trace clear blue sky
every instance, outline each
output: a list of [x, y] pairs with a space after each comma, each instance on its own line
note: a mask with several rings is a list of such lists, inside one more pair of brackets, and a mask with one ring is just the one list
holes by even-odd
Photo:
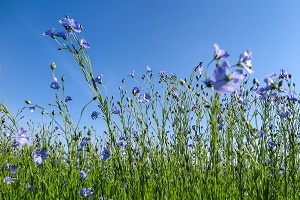
[[[251, 76], [261, 80], [267, 75], [273, 72], [278, 72], [282, 68], [294, 75], [294, 79], [299, 86], [300, 70], [299, 60], [300, 54], [300, 1], [296, 0], [282, 1], [278, 0], [228, 1], [219, 0], [209, 1], [189, 0], [185, 1], [169, 0], [97, 0], [81, 1], [77, 0], [69, 1], [53, 0], [49, 1], [19, 0], [0, 0], [0, 25], [1, 29], [0, 62], [0, 100], [14, 112], [26, 105], [23, 100], [27, 99], [46, 107], [48, 103], [55, 103], [54, 90], [49, 87], [52, 80], [49, 64], [54, 61], [57, 65], [56, 75], [59, 79], [63, 74], [66, 78], [66, 94], [71, 96], [75, 100], [70, 103], [71, 110], [76, 113], [91, 97], [78, 65], [67, 52], [56, 51], [57, 45], [51, 38], [42, 36], [43, 32], [53, 27], [63, 30], [58, 21], [67, 14], [82, 24], [84, 28], [83, 33], [84, 37], [91, 45], [90, 54], [95, 73], [104, 74], [104, 82], [109, 91], [109, 95], [118, 95], [117, 91], [122, 79], [134, 69], [138, 78], [144, 72], [147, 65], [153, 68], [155, 72], [166, 70], [168, 74], [176, 73], [179, 78], [187, 77], [194, 66], [200, 61], [209, 62], [213, 55], [213, 43], [217, 43], [230, 54], [229, 60], [233, 65], [241, 52], [249, 48], [253, 53], [253, 68], [256, 73]], [[96, 105], [91, 105], [86, 115], [86, 120], [90, 120], [91, 111], [96, 109]], [[41, 114], [26, 112], [29, 117], [38, 119]], [[97, 124], [99, 120], [91, 123]], [[132, 85], [127, 89], [131, 90]]]

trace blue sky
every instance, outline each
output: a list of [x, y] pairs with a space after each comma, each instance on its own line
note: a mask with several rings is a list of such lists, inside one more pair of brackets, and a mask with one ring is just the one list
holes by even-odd
[[[104, 74], [104, 82], [109, 91], [109, 95], [118, 96], [118, 87], [124, 77], [134, 69], [138, 78], [145, 72], [147, 64], [153, 68], [155, 73], [165, 69], [168, 74], [176, 73], [179, 78], [187, 77], [195, 65], [202, 60], [206, 63], [210, 61], [213, 55], [213, 43], [217, 43], [230, 54], [229, 61], [233, 64], [237, 61], [240, 53], [247, 49], [251, 50], [253, 54], [253, 68], [256, 73], [251, 76], [261, 80], [267, 75], [274, 72], [278, 73], [281, 68], [293, 74], [295, 83], [299, 85], [300, 27], [300, 1], [295, 0], [283, 1], [259, 0], [247, 1], [219, 0], [209, 1], [189, 0], [185, 1], [169, 0], [131, 0], [127, 1], [115, 0], [105, 1], [99, 0], [81, 1], [77, 0], [69, 1], [54, 0], [50, 1], [18, 0], [0, 0], [0, 25], [1, 29], [0, 62], [0, 100], [14, 113], [25, 105], [24, 100], [29, 99], [33, 102], [46, 107], [48, 103], [55, 103], [55, 91], [49, 87], [52, 80], [49, 64], [54, 61], [57, 65], [56, 75], [59, 79], [63, 74], [66, 78], [66, 94], [71, 96], [75, 100], [70, 103], [70, 108], [76, 119], [80, 108], [92, 98], [79, 67], [72, 57], [66, 52], [57, 51], [57, 45], [51, 38], [42, 36], [42, 33], [50, 28], [63, 29], [58, 22], [66, 13], [84, 26], [83, 36], [91, 45], [90, 54], [95, 74]], [[91, 105], [84, 115], [86, 122], [90, 121], [90, 113], [96, 109], [96, 105]], [[28, 109], [24, 113], [27, 118], [40, 119], [39, 112], [31, 114]], [[135, 85], [128, 79], [128, 91]], [[92, 125], [98, 126], [100, 121], [92, 121]]]

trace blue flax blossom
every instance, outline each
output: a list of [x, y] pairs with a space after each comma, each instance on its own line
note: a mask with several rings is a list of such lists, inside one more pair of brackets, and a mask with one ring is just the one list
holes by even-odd
[[87, 179], [87, 174], [83, 171], [79, 171], [79, 174], [81, 178], [86, 179]]
[[255, 72], [251, 69], [252, 67], [252, 63], [251, 58], [252, 60], [252, 54], [250, 50], [247, 50], [243, 52], [240, 56], [239, 63], [238, 61], [238, 66], [239, 66], [245, 69], [249, 74], [253, 74]]
[[201, 75], [203, 70], [203, 66], [202, 62], [200, 62], [197, 67], [197, 69], [200, 75]]
[[29, 107], [30, 112], [33, 113], [35, 110], [35, 106], [31, 106], [33, 107]]
[[12, 165], [10, 168], [10, 172], [13, 174], [17, 173], [16, 172], [17, 166], [16, 165]]
[[95, 111], [94, 110], [91, 116], [92, 119], [94, 120], [98, 118], [99, 113]]
[[59, 20], [59, 23], [63, 25], [65, 28], [65, 29], [70, 31], [71, 30], [76, 31], [74, 32], [80, 33], [82, 31], [82, 27], [80, 23], [74, 21], [74, 19], [67, 18], [63, 18], [65, 19]]
[[56, 37], [60, 37], [66, 40], [67, 40], [67, 39], [71, 34], [72, 36], [72, 32], [70, 31], [64, 30], [66, 31], [61, 31], [54, 34]]
[[146, 66], [147, 73], [150, 72], [154, 71], [148, 66]]
[[111, 154], [108, 148], [104, 147], [103, 147], [101, 151], [101, 153], [100, 157], [102, 161], [106, 161], [110, 156]]
[[210, 80], [211, 85], [212, 84], [215, 91], [221, 93], [231, 92], [235, 91], [238, 87], [240, 82], [243, 80], [244, 76], [243, 70], [237, 70], [232, 73], [230, 73], [230, 66], [228, 62], [226, 61], [224, 61], [220, 63], [220, 64], [214, 71], [213, 75]]
[[227, 51], [219, 48], [218, 44], [215, 43], [213, 46], [215, 50], [214, 57], [215, 60], [219, 60], [219, 59], [228, 57], [229, 55]]
[[67, 102], [73, 100], [71, 97], [72, 96], [66, 96], [65, 98], [65, 102]]
[[96, 82], [101, 84], [103, 79], [103, 75], [101, 74], [99, 75], [94, 79], [95, 81]]
[[82, 48], [89, 49], [90, 47], [90, 45], [86, 40], [82, 39], [80, 41], [80, 45]]
[[54, 77], [54, 79], [50, 86], [52, 89], [57, 89], [57, 91], [60, 87], [56, 77]]
[[274, 73], [272, 74], [267, 76], [264, 80], [265, 84], [267, 85], [265, 86], [272, 86], [273, 83], [274, 85], [274, 80], [276, 76], [276, 74]]
[[117, 110], [119, 109], [115, 106], [113, 106], [112, 109], [112, 113], [115, 114], [120, 114], [120, 110]]
[[277, 144], [273, 142], [270, 141], [266, 143], [268, 144], [268, 145], [272, 147], [278, 146], [277, 145]]
[[133, 95], [135, 96], [139, 94], [140, 93], [140, 89], [138, 87], [134, 87], [132, 91]]
[[289, 76], [287, 72], [285, 70], [281, 69], [280, 72], [280, 76], [285, 80], [289, 80]]
[[142, 103], [151, 101], [151, 97], [149, 93], [143, 93], [145, 94], [140, 93], [137, 95], [137, 99], [139, 103]]
[[93, 188], [83, 188], [79, 191], [79, 195], [82, 197], [87, 197], [93, 194]]
[[18, 146], [22, 146], [28, 143], [29, 141], [28, 134], [27, 136], [27, 131], [26, 131], [22, 128], [20, 128], [17, 133], [15, 133], [14, 137], [13, 135], [14, 141], [13, 145], [14, 147]]
[[165, 75], [166, 71], [160, 71], [158, 74], [158, 76], [163, 77]]
[[33, 158], [34, 162], [38, 164], [42, 164], [47, 158], [50, 154], [51, 153], [47, 150], [43, 149], [37, 149], [33, 151]]
[[48, 30], [43, 33], [44, 36], [49, 36], [53, 38], [55, 37], [54, 30], [55, 32], [55, 28], [54, 27]]
[[12, 184], [14, 181], [14, 179], [8, 176], [2, 181], [6, 184]]

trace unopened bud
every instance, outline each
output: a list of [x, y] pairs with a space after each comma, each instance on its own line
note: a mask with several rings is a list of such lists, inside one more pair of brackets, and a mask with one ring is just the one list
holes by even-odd
[[24, 102], [29, 105], [31, 104], [31, 101], [27, 100]]
[[50, 67], [53, 71], [56, 67], [56, 65], [53, 61], [50, 66]]
[[181, 79], [180, 82], [180, 83], [183, 87], [186, 83], [185, 80]]

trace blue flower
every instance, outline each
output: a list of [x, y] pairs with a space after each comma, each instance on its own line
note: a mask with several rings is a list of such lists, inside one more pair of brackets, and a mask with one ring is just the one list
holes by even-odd
[[101, 151], [101, 153], [100, 157], [102, 161], [106, 161], [110, 156], [111, 154], [108, 148], [104, 147], [103, 147]]
[[44, 36], [51, 36], [53, 39], [55, 37], [54, 30], [55, 32], [55, 28], [54, 27], [50, 29], [43, 33]]
[[148, 66], [146, 66], [147, 73], [150, 72], [154, 71]]
[[28, 143], [29, 141], [28, 134], [27, 136], [27, 131], [26, 131], [22, 128], [20, 128], [17, 133], [15, 133], [14, 137], [13, 135], [14, 141], [13, 146], [15, 147], [20, 145], [21, 146], [22, 146]]
[[237, 70], [230, 74], [229, 68], [231, 67], [227, 61], [224, 61], [220, 63], [220, 64], [214, 71], [213, 75], [210, 80], [212, 84], [215, 91], [220, 93], [231, 92], [235, 91], [238, 87], [240, 82], [242, 81], [244, 77], [243, 70]]
[[83, 171], [79, 171], [79, 174], [81, 178], [86, 179], [87, 179], [87, 174]]
[[50, 154], [51, 153], [47, 150], [43, 149], [37, 149], [35, 150], [34, 150], [33, 154], [33, 158], [34, 162], [38, 164], [42, 164]]
[[64, 31], [61, 31], [54, 34], [56, 37], [60, 37], [66, 40], [67, 40], [67, 39], [71, 34], [72, 36], [72, 32], [70, 31], [66, 31], [68, 30]]
[[144, 93], [144, 98], [147, 102], [151, 101], [151, 95], [148, 93]]
[[163, 77], [164, 76], [166, 71], [160, 71], [158, 74], [158, 76]]
[[57, 89], [57, 91], [60, 87], [59, 84], [57, 80], [58, 79], [54, 77], [54, 79], [50, 86], [52, 89]]
[[239, 63], [238, 61], [238, 66], [243, 67], [249, 74], [253, 74], [255, 72], [251, 69], [252, 67], [252, 63], [251, 58], [252, 60], [252, 54], [250, 50], [247, 50], [243, 52], [240, 56]]
[[112, 109], [112, 113], [115, 114], [119, 114], [120, 113], [120, 109], [119, 111], [118, 108], [115, 106], [113, 106]]
[[10, 184], [14, 182], [14, 179], [8, 176], [2, 181], [6, 184]]
[[65, 98], [65, 102], [67, 102], [73, 100], [71, 97], [72, 96], [66, 96]]
[[83, 197], [87, 197], [93, 194], [93, 189], [91, 188], [83, 188], [79, 191], [79, 195]]
[[102, 83], [103, 75], [101, 74], [99, 75], [94, 79], [95, 81], [96, 82], [101, 84]]
[[271, 86], [274, 82], [274, 78], [275, 80], [276, 74], [274, 73], [272, 74], [267, 76], [264, 80], [264, 81], [266, 85], [267, 86]]
[[65, 29], [70, 31], [71, 30], [72, 30], [79, 33], [82, 31], [82, 25], [81, 27], [80, 23], [74, 21], [74, 19], [67, 18], [63, 18], [65, 19], [59, 20], [59, 23], [63, 25], [65, 28]]
[[219, 48], [218, 44], [214, 43], [216, 44], [213, 45], [215, 50], [214, 57], [215, 60], [219, 60], [219, 59], [228, 57], [230, 55], [227, 53], [228, 52], [224, 50]]
[[133, 95], [135, 96], [139, 94], [140, 93], [140, 89], [138, 87], [134, 87], [132, 91]]
[[94, 110], [91, 116], [92, 119], [94, 120], [98, 118], [99, 113], [95, 111]]
[[82, 48], [89, 49], [90, 47], [90, 45], [86, 40], [82, 39], [80, 41], [80, 45]]
[[281, 69], [280, 72], [281, 77], [285, 80], [289, 80], [289, 76], [287, 72], [285, 70]]
[[270, 141], [266, 143], [268, 144], [268, 145], [272, 147], [278, 146], [277, 145], [277, 144], [273, 142]]
[[30, 112], [33, 113], [35, 110], [35, 106], [31, 107], [29, 107]]
[[17, 173], [16, 172], [17, 166], [16, 165], [12, 165], [10, 168], [10, 172], [13, 174]]

